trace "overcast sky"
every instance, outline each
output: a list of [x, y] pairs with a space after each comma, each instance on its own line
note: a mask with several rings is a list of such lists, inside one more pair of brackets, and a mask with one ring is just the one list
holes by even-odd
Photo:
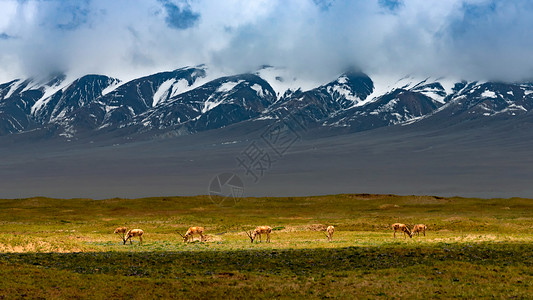
[[265, 64], [286, 67], [298, 74], [322, 80], [335, 75], [350, 67], [356, 67], [369, 74], [444, 76], [464, 79], [518, 81], [533, 79], [533, 0], [498, 1], [478, 0], [251, 0], [100, 0], [70, 1], [0, 0], [0, 83], [14, 78], [62, 72], [78, 75], [97, 73], [115, 76], [124, 80], [155, 72], [204, 63], [229, 74], [251, 71]]

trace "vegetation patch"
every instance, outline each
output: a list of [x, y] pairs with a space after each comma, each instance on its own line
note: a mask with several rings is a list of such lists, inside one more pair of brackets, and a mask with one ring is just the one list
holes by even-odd
[[[0, 298], [190, 298], [194, 299], [215, 298], [440, 298], [460, 297], [465, 298], [528, 298], [533, 292], [533, 233], [533, 201], [529, 199], [476, 199], [362, 194], [293, 198], [244, 198], [233, 207], [217, 207], [205, 196], [101, 200], [79, 199], [67, 200], [43, 198], [0, 200]], [[427, 234], [410, 238], [397, 235], [395, 239], [390, 225], [397, 222], [412, 225], [422, 223], [428, 226]], [[251, 243], [243, 230], [266, 224], [272, 227], [271, 242]], [[137, 239], [123, 246], [122, 235], [112, 233], [116, 227], [143, 228], [143, 244]], [[206, 235], [203, 242], [198, 237], [186, 244], [178, 233], [184, 234], [190, 226], [204, 226]], [[329, 225], [335, 225], [333, 240], [328, 242], [323, 231]], [[398, 207], [383, 209], [384, 204]]]

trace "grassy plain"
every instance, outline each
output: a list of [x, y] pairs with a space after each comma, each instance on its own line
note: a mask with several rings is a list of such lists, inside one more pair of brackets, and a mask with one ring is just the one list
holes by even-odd
[[[215, 205], [208, 196], [97, 200], [39, 198], [0, 200], [0, 298], [188, 298], [192, 299], [219, 298], [438, 298], [462, 297], [531, 298], [533, 290], [533, 199], [498, 199], [444, 198], [428, 196], [405, 196], [360, 194], [289, 198], [244, 198], [225, 207]], [[429, 226], [426, 236], [394, 239], [390, 224], [400, 221], [407, 224], [423, 223]], [[242, 229], [252, 229], [259, 224], [273, 226], [272, 242], [251, 244]], [[120, 236], [113, 234], [114, 227], [142, 228], [145, 232], [144, 243], [123, 244]], [[185, 233], [188, 226], [204, 226], [208, 235], [206, 243], [197, 241], [185, 244], [177, 232]], [[335, 225], [336, 230], [332, 243], [327, 241], [322, 231], [326, 225]]]

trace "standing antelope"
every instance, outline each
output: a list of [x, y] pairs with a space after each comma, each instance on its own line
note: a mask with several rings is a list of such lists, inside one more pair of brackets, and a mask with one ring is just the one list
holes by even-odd
[[270, 242], [270, 233], [272, 232], [272, 228], [269, 226], [259, 226], [252, 232], [246, 232], [249, 237], [251, 241], [251, 243], [253, 243], [257, 236], [258, 234], [261, 242], [262, 242], [262, 238], [261, 236], [262, 234], [266, 234], [267, 236], [267, 242]]
[[132, 244], [132, 237], [139, 237], [140, 241], [140, 244], [142, 244], [142, 236], [144, 233], [145, 232], [141, 229], [132, 229], [127, 232], [124, 241], [124, 243], [125, 245], [128, 239], [130, 240], [130, 244]]
[[327, 227], [326, 232], [327, 232], [326, 236], [329, 242], [330, 241], [331, 241], [335, 230], [334, 226], [331, 226], [331, 225]]
[[419, 237], [419, 233], [422, 232], [423, 232], [424, 237], [425, 236], [425, 232], [427, 228], [427, 226], [423, 224], [417, 224], [413, 227], [413, 231], [412, 232], [414, 236], [415, 232]]
[[404, 236], [404, 239], [406, 234], [411, 238], [412, 238], [412, 234], [408, 227], [404, 224], [398, 223], [396, 223], [392, 225], [392, 229], [394, 230], [394, 237], [395, 239], [395, 234], [398, 230], [399, 231], [403, 232]]
[[200, 241], [204, 242], [204, 234], [203, 236], [204, 231], [204, 227], [190, 227], [185, 234], [186, 235], [182, 235], [182, 234], [178, 232], [183, 238], [184, 240], [184, 242], [188, 242], [191, 237], [194, 239], [193, 236], [195, 234], [199, 234], [200, 236]]
[[128, 227], [120, 227], [116, 228], [114, 232], [115, 234], [120, 233], [122, 234], [122, 238], [124, 242], [125, 236], [125, 235], [128, 229], [126, 228]]

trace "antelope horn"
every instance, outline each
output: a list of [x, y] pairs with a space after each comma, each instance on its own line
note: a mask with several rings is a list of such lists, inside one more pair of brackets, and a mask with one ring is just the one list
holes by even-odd
[[251, 236], [251, 234], [243, 228], [241, 228], [250, 238]]
[[244, 227], [243, 230], [251, 240], [253, 243], [254, 238], [252, 236], [252, 231], [248, 231], [244, 230]]
[[185, 238], [184, 234], [183, 236], [179, 231], [178, 233], [181, 237]]

